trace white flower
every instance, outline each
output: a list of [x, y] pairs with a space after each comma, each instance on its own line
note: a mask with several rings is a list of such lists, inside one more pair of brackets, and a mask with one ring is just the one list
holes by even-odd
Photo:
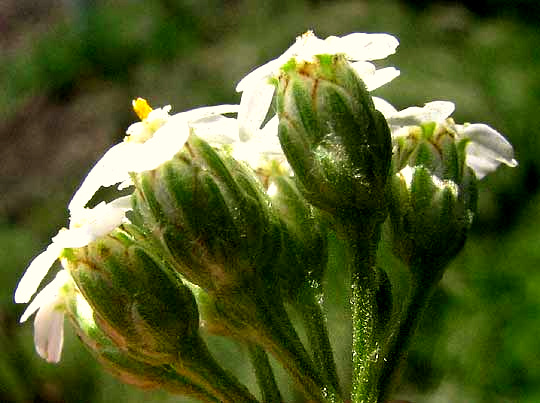
[[243, 92], [238, 113], [238, 119], [240, 123], [241, 136], [250, 137], [260, 128], [268, 112], [274, 94], [274, 86], [269, 83], [270, 77], [278, 74], [281, 67], [293, 57], [298, 61], [312, 61], [314, 56], [324, 54], [344, 54], [365, 84], [369, 92], [387, 83], [399, 75], [399, 70], [392, 67], [380, 69], [376, 69], [374, 65], [367, 61], [382, 59], [394, 53], [399, 43], [395, 37], [387, 34], [376, 34], [354, 33], [341, 37], [331, 36], [323, 40], [315, 36], [313, 32], [309, 31], [296, 39], [296, 42], [279, 57], [259, 67], [250, 73], [239, 82], [236, 88], [237, 92]]
[[222, 116], [217, 116], [207, 119], [201, 120], [194, 129], [195, 134], [202, 138], [211, 145], [217, 147], [225, 147], [230, 150], [232, 157], [239, 161], [245, 162], [255, 171], [256, 171], [272, 162], [276, 162], [288, 171], [288, 164], [285, 156], [282, 150], [277, 133], [278, 119], [276, 115], [261, 129], [254, 131], [252, 136], [248, 138], [241, 135], [238, 120], [234, 118], [229, 118]]
[[125, 212], [131, 209], [130, 196], [125, 196], [108, 203], [102, 202], [92, 209], [81, 209], [71, 213], [69, 229], [62, 228], [56, 236], [52, 238], [52, 242], [45, 251], [33, 259], [20, 281], [15, 292], [15, 303], [28, 303], [53, 264], [58, 259], [64, 248], [75, 248], [82, 247], [99, 238], [106, 235], [116, 228], [125, 220]]
[[66, 270], [60, 270], [53, 281], [43, 288], [29, 305], [23, 314], [20, 319], [21, 323], [25, 322], [29, 317], [37, 311], [34, 321], [34, 341], [36, 350], [41, 357], [49, 362], [55, 363], [60, 361], [63, 344], [63, 330], [66, 297], [76, 288], [69, 274]]
[[218, 114], [238, 112], [238, 105], [223, 105], [199, 108], [169, 116], [170, 106], [153, 110], [148, 105], [145, 100], [138, 98], [132, 105], [142, 121], [131, 125], [126, 132], [128, 136], [120, 143], [110, 148], [90, 171], [73, 197], [68, 207], [71, 212], [84, 208], [88, 202], [99, 188], [119, 184], [123, 187], [131, 185], [130, 173], [136, 173], [154, 169], [163, 163], [171, 159], [184, 145], [189, 135], [191, 128], [196, 127], [198, 121]]
[[[422, 107], [409, 107], [398, 112], [394, 107], [384, 100], [378, 99], [376, 105], [386, 118], [389, 125], [391, 126], [409, 126], [420, 125], [427, 122], [434, 122], [438, 123], [443, 122], [454, 112], [455, 106], [452, 102], [446, 101], [435, 101], [427, 103]], [[384, 107], [380, 105], [383, 102], [387, 103]]]
[[517, 166], [512, 145], [498, 132], [486, 124], [477, 123], [460, 125], [455, 123], [450, 117], [455, 107], [452, 102], [444, 101], [436, 101], [428, 103], [423, 107], [410, 107], [398, 112], [389, 104], [385, 101], [377, 100], [378, 108], [384, 114], [391, 129], [393, 138], [407, 135], [411, 127], [430, 122], [434, 122], [448, 131], [455, 134], [456, 141], [467, 140], [466, 151], [466, 164], [473, 169], [477, 178], [481, 179], [486, 175], [494, 170], [502, 163], [512, 167]]

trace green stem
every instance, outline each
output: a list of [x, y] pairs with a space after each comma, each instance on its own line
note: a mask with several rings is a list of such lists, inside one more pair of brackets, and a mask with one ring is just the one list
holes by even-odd
[[258, 344], [274, 357], [289, 373], [299, 388], [305, 395], [306, 401], [315, 402], [321, 402], [324, 384], [309, 355], [305, 349], [288, 316], [278, 291], [272, 288], [273, 284], [267, 284], [261, 279], [254, 278], [249, 287], [244, 287], [241, 294], [235, 293], [235, 299], [220, 299], [224, 304], [222, 310], [228, 315], [221, 320], [227, 322], [226, 327], [230, 336], [248, 343]]
[[260, 346], [252, 343], [248, 345], [248, 349], [252, 364], [255, 370], [258, 385], [262, 395], [263, 402], [268, 403], [278, 403], [283, 402], [278, 386], [275, 379], [273, 371], [266, 353]]
[[173, 369], [171, 368], [165, 375], [160, 378], [160, 387], [169, 392], [175, 394], [179, 394], [195, 398], [206, 403], [219, 403], [219, 399], [211, 393], [201, 387], [194, 384], [179, 374]]
[[326, 324], [326, 318], [321, 305], [318, 301], [321, 297], [320, 291], [310, 288], [305, 290], [299, 297], [297, 306], [301, 313], [314, 360], [314, 362], [320, 372], [324, 382], [327, 385], [325, 395], [328, 401], [341, 401], [342, 394], [331, 345]]
[[369, 237], [357, 236], [363, 232], [347, 234], [350, 241], [351, 281], [351, 308], [353, 332], [352, 339], [352, 362], [353, 380], [352, 402], [376, 403], [376, 390], [378, 377], [382, 359], [378, 337], [378, 314], [376, 296], [377, 287], [376, 280], [376, 253], [380, 234], [378, 226]]
[[[405, 358], [415, 332], [422, 317], [431, 296], [441, 276], [424, 281], [413, 276], [410, 289], [405, 308], [398, 326], [387, 346], [388, 346], [385, 354], [386, 360], [379, 379], [378, 392], [380, 402], [390, 394], [392, 384], [396, 377], [400, 365]], [[410, 267], [411, 273], [426, 273], [425, 269], [429, 267], [424, 264], [420, 263]], [[433, 273], [441, 273], [444, 271], [433, 268]]]
[[212, 395], [219, 401], [223, 403], [234, 403], [238, 402], [257, 403], [258, 401], [234, 376], [223, 369], [212, 356], [203, 340], [198, 335], [189, 339], [183, 339], [178, 361], [172, 365], [176, 372], [192, 381], [194, 384], [198, 385]]
[[322, 397], [321, 393], [324, 388], [324, 384], [309, 355], [305, 349], [288, 316], [286, 311], [280, 302], [276, 302], [273, 306], [267, 306], [267, 311], [270, 315], [271, 324], [266, 335], [262, 335], [266, 340], [264, 346], [284, 367], [291, 375], [295, 381], [301, 388], [305, 395], [307, 400], [311, 402], [317, 402], [321, 401]]

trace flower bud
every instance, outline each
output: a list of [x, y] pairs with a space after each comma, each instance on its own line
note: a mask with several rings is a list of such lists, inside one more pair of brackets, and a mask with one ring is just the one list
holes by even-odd
[[279, 226], [270, 209], [270, 203], [263, 189], [251, 170], [237, 162], [225, 152], [218, 152], [201, 139], [191, 134], [185, 148], [173, 159], [153, 171], [145, 172], [136, 177], [136, 191], [134, 195], [134, 220], [149, 231], [167, 251], [176, 268], [185, 278], [209, 292], [237, 287], [256, 276], [272, 276], [266, 270], [279, 252], [280, 242]]
[[465, 148], [467, 144], [467, 140], [456, 139], [456, 134], [451, 130], [450, 126], [433, 122], [428, 122], [417, 126], [408, 126], [404, 131], [394, 136], [395, 151], [393, 157], [393, 169], [397, 172], [407, 166], [422, 166], [429, 170], [431, 174], [436, 176], [442, 180], [450, 180], [457, 184], [461, 183], [464, 176], [470, 175], [470, 171], [466, 164]]
[[191, 338], [197, 337], [199, 324], [197, 306], [189, 289], [177, 278], [172, 270], [163, 267], [140, 246], [127, 231], [118, 229], [108, 236], [99, 239], [82, 248], [74, 249], [65, 249], [62, 256], [62, 263], [69, 271], [83, 294], [93, 309], [96, 321], [105, 334], [121, 349], [127, 352], [138, 360], [154, 365], [176, 362], [179, 353]]
[[[154, 367], [165, 367], [165, 380], [170, 369], [171, 376], [185, 378], [188, 385], [194, 385], [212, 397], [204, 396], [205, 401], [255, 401], [247, 389], [217, 363], [199, 334], [199, 316], [195, 299], [190, 289], [184, 285], [162, 256], [154, 257], [135, 239], [141, 234], [129, 224], [108, 236], [94, 241], [84, 248], [63, 250], [62, 263], [69, 271], [94, 312], [93, 316], [98, 326], [120, 351], [136, 361]], [[124, 356], [113, 355], [110, 359], [114, 364], [124, 365]], [[135, 235], [129, 233], [131, 228]]]
[[375, 109], [370, 95], [360, 77], [342, 55], [318, 55], [313, 62], [298, 62], [293, 59], [283, 67], [277, 82], [277, 107], [279, 119], [279, 137], [285, 154], [298, 180], [300, 189], [310, 203], [335, 217], [348, 221], [365, 219], [382, 221], [386, 214], [385, 190], [391, 158], [391, 140], [389, 128], [382, 114]]
[[94, 318], [94, 312], [88, 303], [81, 294], [77, 293], [67, 304], [67, 315], [71, 321], [79, 338], [102, 365], [105, 369], [125, 383], [144, 389], [163, 388], [173, 393], [179, 393], [196, 397], [205, 401], [212, 401], [212, 397], [203, 390], [175, 372], [169, 366], [154, 366], [136, 359], [119, 349], [97, 324]]
[[[394, 249], [400, 258], [411, 267], [429, 267], [431, 271], [427, 273], [413, 273], [423, 279], [431, 279], [438, 280], [442, 268], [460, 251], [466, 239], [467, 233], [472, 223], [476, 202], [476, 181], [474, 175], [470, 169], [465, 167], [465, 174], [461, 176], [462, 181], [457, 183], [450, 179], [443, 179], [433, 174], [431, 170], [423, 165], [407, 166], [398, 172], [392, 179], [392, 196], [390, 206], [390, 213], [393, 236]], [[424, 265], [418, 265], [422, 261]]]

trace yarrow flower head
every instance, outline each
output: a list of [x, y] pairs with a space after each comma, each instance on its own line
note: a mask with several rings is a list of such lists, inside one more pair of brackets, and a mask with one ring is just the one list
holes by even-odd
[[126, 220], [125, 212], [131, 209], [130, 197], [121, 197], [109, 203], [102, 202], [92, 209], [85, 208], [72, 212], [70, 221], [69, 229], [63, 228], [57, 234], [44, 252], [33, 259], [20, 281], [15, 292], [15, 303], [28, 303], [53, 264], [60, 256], [64, 248], [76, 248], [86, 246], [91, 242], [109, 233]]
[[[457, 124], [450, 117], [455, 108], [453, 102], [443, 101], [428, 102], [424, 107], [411, 107], [398, 111], [389, 104], [382, 100], [377, 100], [378, 109], [383, 112], [391, 129], [395, 147], [399, 148], [399, 167], [404, 168], [413, 149], [405, 145], [405, 141], [415, 143], [415, 139], [422, 131], [422, 126], [429, 125], [435, 125], [430, 132], [434, 135], [430, 140], [435, 142], [448, 135], [456, 142], [463, 145], [465, 152], [465, 164], [474, 171], [477, 179], [481, 179], [489, 173], [494, 171], [501, 163], [511, 167], [517, 166], [512, 145], [498, 132], [486, 124], [478, 123]], [[397, 147], [399, 142], [402, 147]]]
[[478, 193], [477, 180], [492, 172], [502, 163], [512, 167], [517, 165], [511, 144], [499, 133], [485, 124], [456, 124], [450, 116], [454, 110], [454, 103], [434, 100], [423, 107], [411, 107], [398, 112], [388, 103], [379, 105], [379, 110], [383, 111], [392, 133], [393, 151], [393, 171], [390, 210], [394, 249], [398, 256], [412, 267], [418, 266], [418, 262], [431, 262], [429, 271], [417, 269], [414, 273], [418, 281], [431, 283], [439, 280], [445, 266], [463, 247], [475, 213]]
[[376, 109], [371, 96], [361, 78], [343, 54], [331, 55], [316, 55], [311, 62], [291, 60], [281, 68], [281, 72], [276, 82], [276, 107], [279, 120], [278, 133], [281, 145], [294, 172], [301, 192], [311, 204], [324, 211], [341, 223], [352, 222], [358, 223], [365, 218], [371, 223], [362, 226], [370, 228], [386, 216], [385, 195], [391, 157], [391, 134], [384, 116]]
[[167, 106], [153, 110], [144, 99], [139, 98], [133, 102], [133, 107], [141, 122], [133, 124], [128, 128], [124, 141], [110, 148], [90, 171], [73, 197], [69, 205], [69, 210], [74, 211], [83, 209], [99, 188], [120, 184], [120, 188], [132, 185], [130, 173], [138, 173], [154, 169], [163, 163], [171, 159], [184, 145], [190, 133], [191, 129], [204, 120], [220, 114], [237, 112], [238, 105], [223, 105], [199, 108], [174, 115], [169, 115], [171, 107]]
[[392, 67], [378, 69], [369, 61], [385, 58], [394, 53], [399, 43], [396, 38], [388, 34], [353, 33], [342, 37], [331, 36], [323, 40], [315, 36], [311, 30], [297, 38], [295, 43], [290, 47], [279, 57], [259, 67], [250, 73], [238, 83], [236, 90], [243, 93], [238, 114], [241, 136], [249, 138], [260, 128], [266, 117], [273, 98], [275, 87], [270, 80], [279, 74], [280, 68], [292, 59], [298, 62], [313, 62], [315, 56], [326, 54], [334, 55], [341, 54], [351, 62], [351, 67], [357, 72], [369, 91], [373, 90], [389, 82], [399, 75], [399, 70]]

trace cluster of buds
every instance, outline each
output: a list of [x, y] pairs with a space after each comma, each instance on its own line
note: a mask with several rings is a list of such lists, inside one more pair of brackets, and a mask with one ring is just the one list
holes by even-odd
[[[132, 106], [140, 121], [128, 127], [126, 139], [106, 152], [85, 178], [69, 204], [70, 228], [60, 230], [46, 250], [32, 261], [17, 288], [14, 299], [19, 303], [29, 302], [57, 258], [64, 267], [53, 281], [39, 292], [20, 319], [24, 321], [35, 312], [35, 342], [38, 353], [50, 362], [60, 361], [64, 319], [67, 315], [83, 342], [106, 368], [129, 384], [147, 388], [160, 387], [211, 402], [256, 402], [258, 398], [218, 363], [207, 347], [202, 333], [213, 333], [242, 343], [250, 353], [263, 401], [283, 401], [266, 354], [271, 354], [284, 367], [308, 402], [343, 402], [349, 398], [342, 392], [351, 389], [339, 380], [323, 308], [325, 276], [329, 257], [328, 235], [333, 232], [347, 245], [353, 334], [353, 401], [378, 402], [388, 396], [389, 383], [417, 320], [424, 300], [442, 275], [444, 268], [463, 246], [475, 212], [478, 180], [502, 163], [515, 167], [512, 147], [498, 132], [483, 124], [458, 125], [450, 118], [454, 104], [440, 101], [399, 111], [369, 92], [395, 79], [400, 72], [392, 67], [378, 69], [370, 62], [393, 54], [399, 42], [391, 35], [358, 33], [321, 40], [310, 31], [300, 37], [283, 55], [254, 70], [236, 86], [242, 97], [240, 104], [206, 107], [171, 115], [171, 106], [153, 109], [140, 97]], [[410, 269], [413, 281], [411, 297], [403, 304], [395, 304], [389, 277], [377, 264], [376, 253], [383, 223], [389, 218], [395, 252]], [[113, 185], [132, 194], [88, 207], [99, 188]], [[308, 343], [299, 336], [289, 310], [299, 312]], [[393, 307], [405, 305], [403, 313]]]
[[386, 109], [387, 119], [393, 133], [392, 181], [390, 214], [393, 233], [393, 242], [397, 255], [410, 266], [416, 265], [422, 261], [430, 261], [440, 269], [427, 272], [414, 275], [437, 278], [442, 274], [441, 270], [461, 249], [464, 244], [476, 210], [477, 196], [477, 182], [501, 163], [516, 167], [512, 147], [503, 136], [485, 124], [472, 124], [458, 125], [449, 117], [455, 108], [452, 102], [437, 101], [428, 103], [423, 108], [411, 107], [399, 112]]

